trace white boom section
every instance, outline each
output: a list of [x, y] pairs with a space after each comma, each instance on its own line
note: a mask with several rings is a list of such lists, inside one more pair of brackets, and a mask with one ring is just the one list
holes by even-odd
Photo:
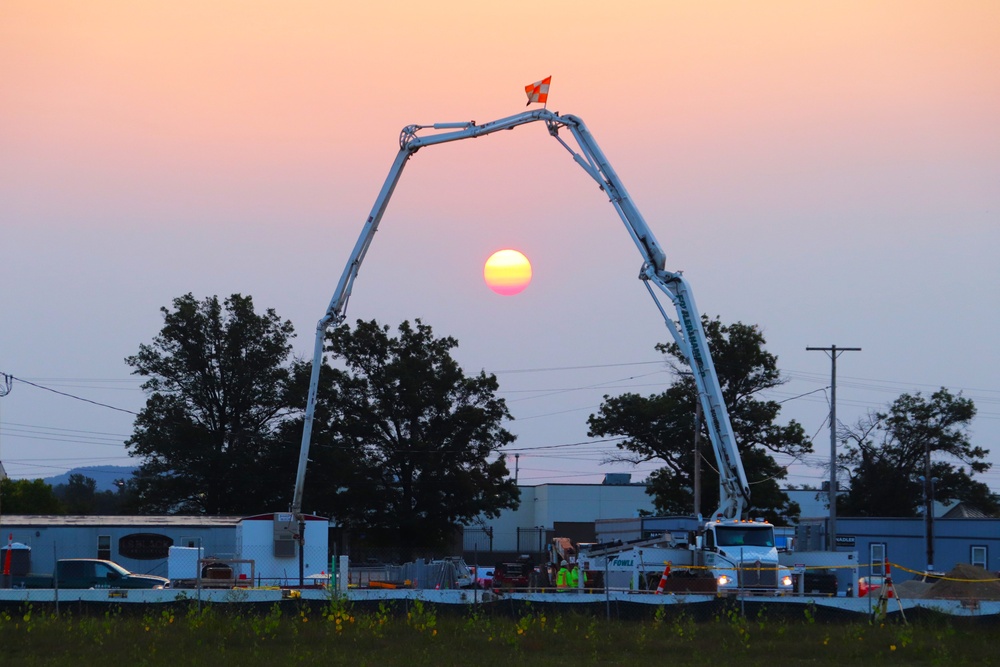
[[[408, 159], [422, 147], [481, 136], [538, 121], [544, 121], [550, 133], [607, 194], [642, 256], [643, 264], [639, 277], [644, 281], [673, 338], [689, 361], [702, 403], [720, 475], [720, 506], [715, 514], [730, 518], [740, 518], [748, 507], [749, 488], [699, 314], [687, 283], [680, 272], [665, 271], [665, 255], [625, 188], [581, 119], [540, 108], [480, 125], [474, 122], [440, 123], [428, 126], [410, 125], [402, 130], [399, 141], [400, 149], [357, 241], [324, 316], [317, 324], [313, 362], [299, 459], [291, 510], [296, 516], [300, 515], [325, 338], [328, 327], [341, 325], [346, 316], [346, 307], [361, 265]], [[656, 285], [673, 303], [680, 322], [680, 329], [667, 314], [649, 283]], [[571, 132], [579, 147], [578, 153], [558, 135], [563, 126]], [[437, 134], [418, 136], [420, 130], [440, 130]]]

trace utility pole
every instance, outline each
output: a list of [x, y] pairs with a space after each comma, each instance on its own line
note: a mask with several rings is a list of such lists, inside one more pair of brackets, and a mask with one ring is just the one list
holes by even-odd
[[834, 344], [829, 347], [807, 347], [806, 351], [822, 351], [827, 353], [832, 362], [831, 385], [830, 432], [830, 475], [828, 496], [830, 507], [828, 534], [828, 551], [836, 551], [836, 499], [837, 495], [836, 432], [836, 361], [839, 354], [848, 351], [862, 351], [859, 347], [838, 347]]
[[[0, 399], [6, 396], [12, 391], [13, 376], [4, 373], [0, 373]], [[0, 451], [0, 499], [2, 499], [2, 489], [4, 481], [9, 478], [2, 464], [2, 451]], [[0, 504], [0, 521], [2, 521], [2, 504]], [[10, 547], [8, 544], [8, 556], [10, 553]], [[10, 582], [4, 581], [5, 586]]]
[[925, 475], [919, 477], [920, 481], [924, 483], [924, 496], [925, 508], [924, 512], [927, 561], [927, 573], [932, 572], [934, 568], [933, 564], [934, 560], [934, 528], [933, 524], [934, 518], [933, 514], [934, 508], [934, 484], [939, 481], [937, 477], [931, 477], [930, 444], [928, 441], [925, 445]]
[[928, 573], [933, 570], [934, 554], [933, 514], [934, 504], [934, 479], [931, 475], [930, 448], [928, 441], [926, 448], [925, 463], [925, 507], [927, 566]]

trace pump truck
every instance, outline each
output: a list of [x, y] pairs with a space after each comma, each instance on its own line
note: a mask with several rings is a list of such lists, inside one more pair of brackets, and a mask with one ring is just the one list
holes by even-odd
[[[690, 286], [680, 271], [667, 270], [665, 253], [585, 123], [577, 116], [542, 109], [536, 109], [482, 124], [473, 121], [404, 126], [400, 135], [398, 152], [345, 267], [326, 312], [317, 324], [309, 389], [291, 512], [301, 518], [304, 486], [326, 330], [339, 325], [346, 319], [346, 308], [359, 270], [407, 162], [422, 148], [482, 136], [536, 122], [545, 123], [549, 133], [608, 197], [643, 259], [639, 277], [662, 316], [669, 333], [690, 363], [718, 466], [720, 481], [720, 502], [712, 520], [700, 529], [699, 540], [691, 551], [693, 565], [718, 566], [716, 581], [721, 589], [736, 583], [746, 582], [751, 575], [771, 588], [784, 588], [784, 580], [792, 581], [786, 570], [777, 570], [772, 525], [743, 522], [749, 503], [750, 491], [699, 313]], [[672, 304], [678, 320], [670, 318], [661, 299], [664, 295]], [[738, 533], [752, 544], [731, 546]], [[562, 130], [571, 134], [575, 147], [563, 138]]]

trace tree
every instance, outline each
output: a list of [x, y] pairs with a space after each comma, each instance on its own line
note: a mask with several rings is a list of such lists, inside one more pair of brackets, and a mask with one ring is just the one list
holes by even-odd
[[[127, 442], [130, 454], [144, 458], [135, 478], [138, 507], [145, 512], [212, 514], [248, 514], [276, 507], [287, 507], [294, 456], [278, 438], [278, 426], [293, 415], [287, 401], [291, 374], [291, 338], [295, 335], [291, 323], [280, 319], [272, 309], [257, 315], [251, 298], [233, 294], [222, 305], [215, 296], [197, 302], [191, 293], [173, 300], [173, 310], [161, 308], [165, 325], [150, 345], [142, 344], [137, 355], [126, 358], [134, 373], [146, 378], [147, 403], [135, 421], [133, 434]], [[287, 471], [288, 484], [275, 484], [275, 470]]]
[[123, 479], [115, 481], [119, 488], [118, 492], [108, 490], [102, 491], [96, 491], [97, 481], [80, 473], [73, 473], [66, 484], [58, 484], [53, 487], [53, 492], [62, 504], [66, 514], [77, 515], [121, 515], [126, 513], [128, 497], [124, 492], [125, 483]]
[[130, 515], [140, 513], [137, 478], [133, 477], [129, 479], [121, 478], [113, 480], [117, 489], [115, 493], [108, 492], [98, 498], [98, 513], [112, 515]]
[[972, 475], [985, 472], [992, 466], [984, 460], [989, 451], [971, 444], [967, 431], [976, 411], [973, 401], [942, 388], [928, 397], [917, 394], [903, 394], [890, 405], [888, 411], [870, 413], [854, 426], [839, 428], [838, 435], [848, 446], [838, 457], [839, 466], [849, 477], [849, 487], [838, 499], [838, 515], [851, 516], [916, 517], [924, 503], [926, 463], [930, 456], [934, 498], [941, 502], [962, 501], [989, 515], [997, 515], [1000, 510], [1000, 499], [984, 484], [972, 479]]
[[499, 386], [494, 375], [466, 376], [449, 352], [459, 344], [451, 337], [435, 338], [431, 328], [418, 319], [413, 326], [407, 320], [398, 326], [398, 337], [389, 336], [389, 327], [359, 320], [353, 330], [345, 324], [327, 334], [328, 348], [338, 359], [338, 368], [323, 369], [324, 384], [318, 396], [310, 456], [312, 462], [304, 495], [304, 504], [337, 519], [340, 525], [397, 547], [401, 558], [408, 559], [416, 549], [441, 547], [454, 537], [457, 527], [481, 514], [496, 518], [502, 508], [517, 508], [518, 491], [498, 450], [516, 438], [501, 425], [511, 417], [503, 399], [494, 396]]
[[0, 483], [0, 509], [6, 514], [65, 514], [65, 510], [53, 491], [53, 487], [41, 479], [30, 480], [24, 479], [17, 480], [3, 479]]
[[68, 483], [56, 485], [53, 490], [55, 494], [62, 502], [67, 514], [82, 515], [93, 515], [97, 506], [96, 497], [96, 480], [79, 473], [70, 474]]
[[[779, 523], [798, 515], [799, 507], [780, 491], [777, 481], [786, 477], [786, 470], [776, 462], [771, 452], [797, 457], [813, 450], [800, 424], [792, 420], [784, 425], [776, 423], [781, 407], [779, 403], [758, 398], [761, 393], [784, 383], [777, 366], [777, 358], [764, 350], [765, 340], [758, 327], [737, 322], [729, 326], [703, 316], [702, 321], [746, 474], [751, 486], [754, 513]], [[657, 349], [667, 355], [667, 363], [676, 376], [675, 382], [663, 392], [645, 397], [632, 393], [615, 397], [605, 396], [598, 413], [588, 418], [590, 437], [623, 437], [617, 446], [623, 453], [611, 459], [636, 464], [655, 461], [665, 464], [649, 476], [649, 491], [659, 512], [670, 514], [691, 514], [693, 505], [694, 430], [697, 390], [688, 362], [676, 344], [657, 344]], [[701, 419], [700, 448], [702, 459], [702, 501], [698, 511], [706, 516], [718, 506], [718, 476], [715, 458], [704, 454], [711, 447], [707, 429]]]

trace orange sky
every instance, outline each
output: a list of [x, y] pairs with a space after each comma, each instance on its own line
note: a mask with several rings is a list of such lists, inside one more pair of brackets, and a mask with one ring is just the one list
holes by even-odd
[[896, 152], [946, 139], [967, 149], [983, 139], [970, 134], [999, 104], [995, 69], [1000, 57], [1000, 6], [993, 2], [622, 2], [612, 11], [599, 2], [507, 3], [500, 7], [445, 1], [416, 12], [411, 3], [247, 2], [41, 2], [5, 2], [0, 37], [3, 70], [5, 148], [30, 157], [37, 169], [97, 170], [112, 178], [163, 177], [197, 163], [190, 179], [212, 178], [213, 170], [327, 167], [332, 153], [371, 153], [371, 146], [406, 123], [452, 118], [490, 118], [516, 109], [523, 84], [553, 73], [553, 107], [579, 113], [626, 145], [629, 157], [643, 158], [643, 148], [675, 147], [743, 156], [790, 151], [870, 146], [875, 135]]

